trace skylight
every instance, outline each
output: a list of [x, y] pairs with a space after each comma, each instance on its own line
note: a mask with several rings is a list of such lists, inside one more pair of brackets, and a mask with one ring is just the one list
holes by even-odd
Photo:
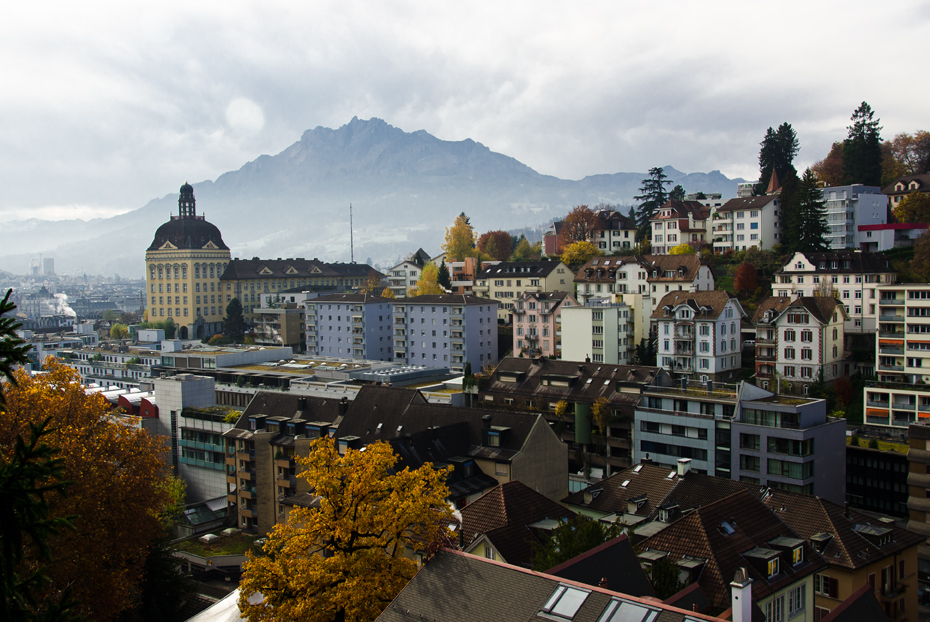
[[572, 619], [586, 599], [590, 592], [579, 588], [560, 584], [543, 607], [542, 612], [568, 619]]
[[639, 603], [621, 600], [614, 598], [608, 604], [599, 618], [597, 622], [652, 622], [658, 617], [659, 611], [655, 609], [649, 608]]
[[640, 464], [635, 467], [634, 467], [633, 471], [636, 473], [639, 473], [644, 465]]
[[627, 487], [631, 480], [625, 480], [621, 485], [621, 487]]
[[675, 477], [676, 473], [676, 471], [672, 471], [667, 475], [667, 479], [671, 479]]

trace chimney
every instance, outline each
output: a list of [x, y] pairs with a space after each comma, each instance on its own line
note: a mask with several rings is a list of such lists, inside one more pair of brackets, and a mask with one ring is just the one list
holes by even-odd
[[844, 503], [844, 514], [843, 512], [844, 517], [848, 520], [850, 518], [849, 511], [849, 502], [847, 501], [845, 502]]
[[492, 416], [490, 415], [485, 415], [481, 417], [481, 419], [483, 423], [483, 429], [486, 430], [490, 430], [491, 426]]
[[606, 577], [602, 577], [598, 583], [598, 587], [606, 589], [608, 584]]
[[348, 410], [349, 405], [347, 397], [342, 397], [339, 403], [338, 414], [340, 417], [345, 416]]
[[644, 464], [654, 464], [654, 461], [650, 458], [648, 452], [642, 460], [641, 458], [641, 463]]
[[732, 622], [752, 622], [752, 592], [751, 587], [752, 581], [745, 567], [740, 567], [735, 574], [733, 581], [730, 583], [731, 591]]
[[691, 458], [681, 458], [677, 460], [677, 472], [678, 476], [682, 477], [686, 475], [691, 469]]

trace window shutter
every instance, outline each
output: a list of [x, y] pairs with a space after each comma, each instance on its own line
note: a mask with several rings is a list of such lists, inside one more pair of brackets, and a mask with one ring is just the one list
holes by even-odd
[[829, 589], [831, 598], [838, 598], [838, 580], [834, 578], [829, 578]]

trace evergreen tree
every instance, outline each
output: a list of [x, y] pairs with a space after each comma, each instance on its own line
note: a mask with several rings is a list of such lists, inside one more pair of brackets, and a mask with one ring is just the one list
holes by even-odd
[[817, 252], [827, 250], [826, 236], [829, 231], [826, 220], [825, 201], [812, 172], [808, 167], [799, 183], [792, 200], [792, 208], [786, 236], [786, 244], [790, 252]]
[[452, 286], [451, 283], [451, 276], [447, 266], [443, 258], [439, 268], [437, 280], [438, 284], [446, 290], [450, 290]]
[[669, 200], [684, 201], [686, 193], [684, 188], [680, 184], [675, 186], [669, 194]]
[[17, 336], [16, 331], [21, 326], [13, 314], [17, 306], [9, 300], [13, 289], [9, 289], [0, 303], [0, 409], [5, 404], [4, 395], [4, 388], [2, 382], [4, 378], [9, 382], [15, 384], [16, 380], [13, 374], [14, 369], [29, 362], [27, 353], [32, 347]]
[[223, 335], [236, 343], [241, 343], [247, 329], [247, 325], [244, 318], [242, 305], [238, 298], [233, 298], [226, 308], [226, 317], [224, 318]]
[[651, 229], [650, 220], [668, 200], [668, 194], [665, 187], [673, 182], [666, 177], [662, 167], [655, 167], [649, 170], [649, 178], [643, 180], [639, 195], [633, 198], [639, 202], [636, 241], [642, 241]]
[[776, 129], [769, 127], [760, 146], [759, 162], [760, 176], [754, 191], [756, 195], [764, 195], [769, 185], [773, 170], [780, 181], [787, 176], [796, 175], [796, 170], [793, 166], [793, 160], [799, 150], [799, 143], [796, 133], [788, 122], [784, 122]]
[[882, 177], [882, 161], [883, 157], [881, 145], [879, 119], [873, 119], [874, 114], [869, 104], [863, 101], [851, 117], [852, 125], [847, 127], [848, 135], [843, 144], [843, 184], [850, 184], [859, 183], [869, 186], [880, 186]]

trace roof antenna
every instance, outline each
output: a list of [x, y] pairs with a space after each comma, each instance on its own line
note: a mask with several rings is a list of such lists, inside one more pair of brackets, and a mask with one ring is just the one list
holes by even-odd
[[354, 238], [353, 229], [352, 210], [352, 206], [350, 202], [350, 263], [354, 263]]

